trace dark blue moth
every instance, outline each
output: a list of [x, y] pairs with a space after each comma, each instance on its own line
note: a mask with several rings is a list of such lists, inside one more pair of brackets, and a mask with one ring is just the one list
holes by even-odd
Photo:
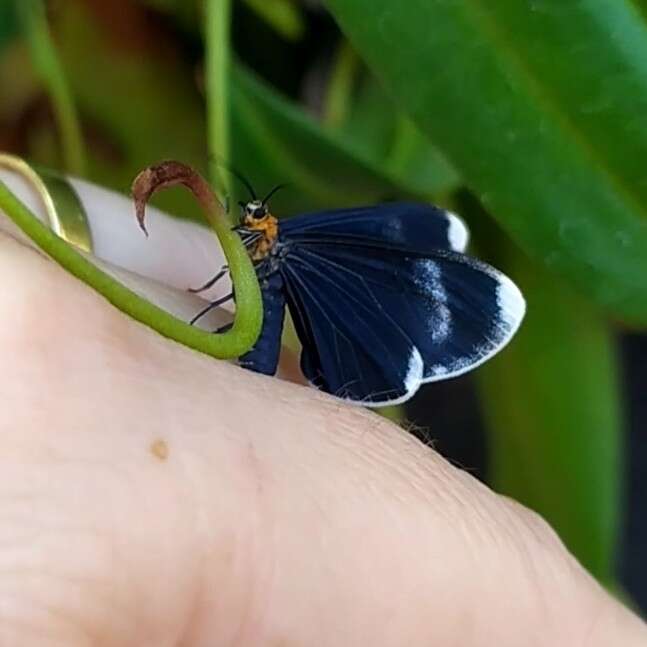
[[[368, 406], [381, 406], [403, 402], [412, 396], [423, 383], [456, 377], [478, 366], [502, 349], [516, 332], [525, 314], [525, 301], [515, 284], [496, 269], [464, 254], [469, 234], [461, 219], [449, 212], [427, 204], [397, 203], [300, 215], [280, 222], [268, 211], [267, 202], [277, 187], [263, 200], [258, 200], [248, 180], [234, 172], [251, 192], [252, 200], [244, 204], [238, 231], [254, 264], [262, 290], [264, 317], [261, 334], [253, 349], [240, 358], [240, 365], [271, 376], [277, 369], [286, 303], [302, 344], [301, 367], [306, 378], [318, 388], [344, 400]], [[182, 184], [190, 189], [209, 213], [218, 201], [205, 179], [181, 162], [168, 161], [147, 168], [136, 177], [132, 187], [138, 223], [144, 231], [145, 202], [159, 188]], [[233, 298], [233, 292], [209, 304], [192, 319], [192, 324], [213, 308]], [[229, 271], [225, 266], [218, 274], [194, 292], [203, 292]]]
[[253, 260], [262, 289], [264, 312], [263, 330], [254, 348], [239, 359], [242, 366], [271, 376], [277, 369], [286, 303], [302, 344], [301, 367], [305, 376], [315, 387], [345, 400], [368, 406], [382, 406], [403, 402], [412, 396], [423, 383], [456, 377], [480, 365], [504, 347], [520, 325], [525, 312], [525, 302], [518, 288], [511, 280], [491, 266], [463, 254], [469, 238], [465, 225], [456, 215], [428, 204], [396, 203], [300, 215], [278, 222], [269, 212], [265, 200], [254, 200], [244, 204], [240, 225], [236, 227]]

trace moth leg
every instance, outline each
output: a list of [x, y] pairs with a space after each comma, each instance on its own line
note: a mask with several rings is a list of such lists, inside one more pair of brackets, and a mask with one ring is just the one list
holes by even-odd
[[233, 322], [230, 322], [218, 328], [214, 331], [213, 330], [214, 334], [218, 334], [226, 332], [230, 330], [233, 326]]
[[189, 323], [192, 325], [198, 320], [210, 311], [215, 308], [233, 299], [235, 294], [232, 292], [227, 295], [210, 303], [210, 304], [194, 316]]
[[195, 293], [199, 293], [208, 289], [214, 285], [218, 281], [229, 271], [228, 265], [223, 265], [221, 269], [215, 276], [210, 279], [203, 285], [197, 288], [189, 288], [187, 292]]

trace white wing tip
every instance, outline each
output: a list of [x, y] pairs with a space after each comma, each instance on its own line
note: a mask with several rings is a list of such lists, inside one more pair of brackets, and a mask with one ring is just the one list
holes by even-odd
[[500, 316], [502, 320], [510, 329], [511, 334], [517, 330], [525, 315], [526, 309], [526, 302], [521, 292], [518, 287], [513, 281], [503, 274], [499, 274], [498, 279], [499, 284], [497, 288], [497, 304], [500, 310]]
[[405, 377], [404, 384], [407, 394], [411, 394], [418, 389], [422, 381], [424, 373], [424, 361], [417, 347], [413, 346], [409, 360], [407, 373]]
[[402, 396], [396, 398], [373, 401], [361, 400], [356, 400], [349, 398], [342, 398], [333, 395], [334, 398], [339, 399], [351, 405], [362, 406], [369, 408], [379, 408], [389, 406], [395, 406], [404, 403], [414, 396], [424, 382], [424, 361], [420, 352], [417, 347], [413, 346], [410, 355], [406, 374], [404, 378], [403, 384], [406, 391]]
[[448, 240], [453, 251], [460, 252], [464, 252], [469, 242], [469, 231], [464, 221], [459, 216], [452, 212], [446, 210], [446, 214], [449, 222], [448, 233]]

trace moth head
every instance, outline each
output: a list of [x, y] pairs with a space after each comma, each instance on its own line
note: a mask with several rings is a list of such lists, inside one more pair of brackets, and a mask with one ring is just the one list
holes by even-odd
[[264, 201], [255, 199], [247, 202], [241, 202], [240, 204], [242, 208], [241, 224], [247, 228], [252, 229], [260, 229], [270, 214], [267, 206]]

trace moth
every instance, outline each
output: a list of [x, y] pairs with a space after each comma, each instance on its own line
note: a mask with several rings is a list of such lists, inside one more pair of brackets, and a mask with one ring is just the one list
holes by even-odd
[[[413, 396], [422, 384], [457, 377], [483, 364], [507, 345], [521, 324], [527, 306], [520, 290], [511, 279], [485, 262], [464, 254], [470, 237], [466, 225], [456, 214], [426, 203], [396, 202], [373, 206], [322, 211], [279, 220], [271, 212], [268, 201], [279, 187], [260, 200], [249, 183], [235, 172], [251, 193], [251, 200], [241, 203], [240, 221], [235, 227], [253, 263], [261, 289], [264, 313], [261, 333], [253, 348], [238, 359], [241, 367], [272, 376], [278, 365], [286, 306], [302, 345], [300, 364], [304, 375], [313, 386], [348, 402], [374, 407], [399, 404]], [[144, 231], [144, 208], [149, 196], [161, 187], [183, 184], [191, 189], [206, 210], [213, 209], [216, 199], [207, 182], [189, 166], [170, 161], [147, 168], [135, 180], [133, 187], [138, 222]], [[192, 319], [192, 324], [211, 309], [236, 297], [233, 292], [210, 303]], [[192, 292], [206, 291], [229, 271], [226, 265], [216, 276]]]
[[[393, 405], [407, 401], [422, 384], [456, 377], [478, 367], [502, 349], [515, 334], [525, 314], [525, 301], [519, 289], [508, 277], [491, 266], [464, 253], [469, 239], [467, 227], [456, 214], [428, 204], [405, 202], [319, 212], [278, 220], [268, 207], [269, 196], [262, 200], [255, 198], [243, 204], [239, 225], [235, 227], [252, 258], [262, 291], [264, 314], [262, 332], [253, 349], [239, 359], [240, 366], [272, 376], [277, 370], [286, 305], [302, 345], [300, 363], [303, 374], [312, 385], [339, 398], [370, 407]], [[211, 286], [223, 272], [197, 291]], [[233, 293], [215, 304], [233, 298]]]

